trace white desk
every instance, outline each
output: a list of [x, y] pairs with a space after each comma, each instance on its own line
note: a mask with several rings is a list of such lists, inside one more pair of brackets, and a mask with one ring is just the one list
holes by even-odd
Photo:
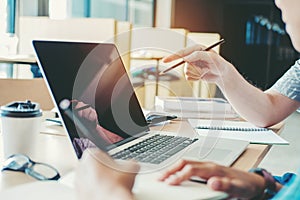
[[[31, 157], [32, 160], [49, 164], [53, 166], [60, 172], [61, 176], [63, 176], [74, 169], [78, 161], [68, 137], [64, 134], [64, 130], [62, 126], [53, 125], [52, 133], [48, 134], [42, 132], [37, 136], [36, 149], [37, 149]], [[6, 171], [1, 173], [0, 174], [0, 190], [6, 189], [20, 184], [36, 181], [35, 179], [23, 173]], [[2, 138], [2, 132], [0, 135], [0, 152], [1, 158], [0, 156], [1, 164], [4, 159], [3, 157]], [[47, 113], [44, 117], [50, 116]], [[49, 126], [48, 129], [52, 129]], [[60, 131], [60, 134], [56, 134]], [[44, 128], [41, 129], [44, 130]]]

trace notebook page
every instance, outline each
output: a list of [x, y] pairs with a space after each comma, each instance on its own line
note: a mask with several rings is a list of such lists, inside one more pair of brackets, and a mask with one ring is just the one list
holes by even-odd
[[195, 128], [197, 133], [202, 136], [206, 136], [210, 135], [216, 136], [222, 138], [236, 139], [245, 140], [255, 144], [279, 144], [286, 145], [290, 143], [285, 140], [278, 135], [273, 131], [268, 129], [260, 128], [248, 122], [242, 121], [217, 120], [192, 119], [188, 119], [189, 123]]

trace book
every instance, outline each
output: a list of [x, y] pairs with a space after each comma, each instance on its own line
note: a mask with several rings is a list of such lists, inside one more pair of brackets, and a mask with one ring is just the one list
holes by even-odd
[[162, 112], [166, 112], [170, 114], [175, 115], [180, 118], [202, 118], [211, 119], [238, 118], [238, 115], [232, 107], [225, 99], [219, 98], [206, 98], [184, 97], [163, 97], [157, 96], [155, 99], [155, 111]]
[[244, 140], [248, 141], [253, 144], [270, 144], [287, 145], [290, 143], [284, 139], [271, 130], [270, 129], [258, 127], [248, 122], [244, 121], [217, 120], [193, 119], [188, 119], [189, 123], [194, 127], [197, 133], [202, 136], [216, 136], [222, 138], [237, 139]]
[[157, 96], [155, 100], [155, 105], [160, 105], [165, 110], [183, 111], [192, 112], [202, 111], [203, 112], [235, 112], [232, 107], [225, 99], [219, 98], [207, 98], [185, 97], [163, 97]]

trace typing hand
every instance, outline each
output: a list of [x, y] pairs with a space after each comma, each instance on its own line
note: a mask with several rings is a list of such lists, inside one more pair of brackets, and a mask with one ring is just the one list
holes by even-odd
[[263, 193], [264, 188], [265, 184], [264, 179], [260, 176], [256, 174], [246, 172], [222, 166], [209, 162], [200, 162], [194, 161], [182, 160], [169, 169], [163, 173], [159, 179], [160, 181], [164, 181], [171, 185], [178, 185], [182, 182], [188, 180], [193, 176], [197, 176], [203, 179], [207, 180], [208, 186], [214, 190], [218, 191], [222, 191], [228, 193], [231, 197], [248, 198], [252, 198], [258, 196]]

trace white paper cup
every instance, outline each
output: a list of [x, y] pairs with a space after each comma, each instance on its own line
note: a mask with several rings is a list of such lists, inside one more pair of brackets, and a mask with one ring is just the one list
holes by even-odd
[[19, 153], [24, 154], [30, 156], [34, 153], [36, 144], [36, 139], [38, 136], [40, 129], [42, 112], [38, 104], [27, 101], [25, 102], [13, 102], [5, 106], [2, 106], [0, 111], [1, 115], [2, 130], [1, 130], [3, 142], [3, 150], [5, 158], [13, 154]]

